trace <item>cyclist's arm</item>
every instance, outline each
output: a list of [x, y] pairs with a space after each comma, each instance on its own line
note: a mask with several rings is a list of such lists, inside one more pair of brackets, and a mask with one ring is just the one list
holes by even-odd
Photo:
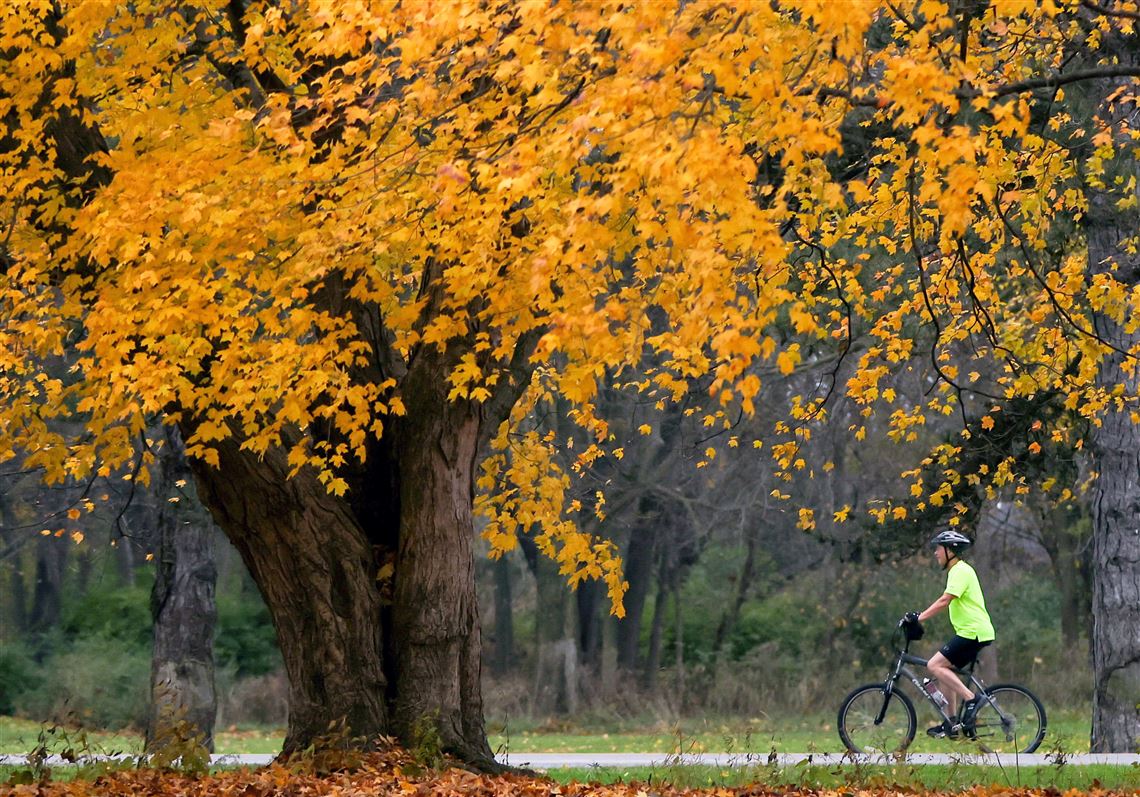
[[956, 596], [949, 593], [943, 593], [939, 598], [934, 601], [931, 605], [920, 614], [918, 618], [920, 622], [924, 621], [946, 609]]

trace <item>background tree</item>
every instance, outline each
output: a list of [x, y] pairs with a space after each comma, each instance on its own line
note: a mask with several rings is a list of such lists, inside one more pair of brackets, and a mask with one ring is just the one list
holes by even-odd
[[217, 619], [216, 594], [217, 571], [214, 553], [214, 528], [187, 490], [190, 473], [176, 429], [167, 428], [157, 468], [156, 492], [159, 499], [155, 520], [157, 541], [156, 573], [151, 595], [151, 613], [154, 627], [149, 716], [146, 731], [147, 748], [153, 751], [177, 749], [178, 745], [199, 744], [214, 752], [214, 725], [218, 704], [215, 673], [214, 638]]

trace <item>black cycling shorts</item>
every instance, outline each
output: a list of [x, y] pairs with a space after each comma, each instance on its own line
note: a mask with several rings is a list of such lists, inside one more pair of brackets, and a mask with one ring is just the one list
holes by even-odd
[[940, 651], [944, 657], [952, 663], [955, 667], [964, 668], [976, 659], [981, 649], [991, 644], [991, 641], [980, 642], [974, 639], [970, 639], [955, 635], [942, 647]]

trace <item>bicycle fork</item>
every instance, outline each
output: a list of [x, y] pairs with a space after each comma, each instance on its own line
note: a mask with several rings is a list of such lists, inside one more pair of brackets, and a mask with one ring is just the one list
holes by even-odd
[[893, 689], [894, 682], [889, 680], [884, 687], [883, 692], [883, 698], [882, 705], [874, 721], [874, 725], [877, 726], [881, 724], [885, 716], [890, 700]]

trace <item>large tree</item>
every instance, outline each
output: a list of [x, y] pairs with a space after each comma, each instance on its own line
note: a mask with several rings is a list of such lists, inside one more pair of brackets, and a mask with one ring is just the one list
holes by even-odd
[[[603, 577], [616, 600], [624, 588], [611, 548], [578, 530], [575, 512], [605, 513], [603, 502], [575, 503], [548, 439], [519, 425], [530, 410], [566, 400], [583, 432], [576, 467], [621, 454], [594, 403], [599, 378], [641, 363], [644, 395], [663, 404], [682, 397], [695, 377], [709, 387], [708, 424], [725, 424], [727, 410], [753, 411], [763, 361], [790, 372], [811, 345], [847, 349], [858, 330], [874, 336], [846, 390], [858, 402], [888, 405], [898, 436], [930, 414], [966, 409], [965, 393], [1000, 399], [1054, 389], [1094, 415], [1119, 384], [1124, 407], [1136, 392], [1099, 364], [1123, 346], [1095, 333], [1093, 313], [1126, 326], [1136, 298], [1112, 271], [1087, 275], [1075, 220], [1088, 206], [1069, 151], [1049, 133], [1063, 86], [1104, 77], [1132, 86], [1138, 69], [1088, 45], [1100, 30], [1134, 45], [1134, 4], [916, 3], [850, 2], [839, 15], [829, 3], [493, 3], [143, 2], [124, 4], [22, 0], [0, 11], [3, 319], [0, 329], [0, 458], [21, 450], [54, 481], [150, 462], [142, 433], [153, 416], [180, 427], [203, 500], [244, 557], [272, 612], [292, 689], [286, 751], [302, 748], [342, 719], [354, 735], [415, 737], [430, 721], [449, 750], [489, 765], [479, 686], [479, 629], [472, 568], [473, 496], [479, 484], [498, 486], [481, 506], [492, 545], [508, 549], [524, 529], [572, 581]], [[924, 346], [940, 381], [925, 403], [898, 409], [881, 376]], [[793, 400], [787, 441], [772, 448], [781, 468], [802, 467], [796, 444], [823, 398]], [[1016, 477], [1014, 461], [982, 474], [954, 471], [955, 446], [941, 447], [948, 482], [915, 486], [943, 502], [957, 477], [1001, 484]], [[964, 350], [998, 368], [993, 384], [973, 384], [953, 367]], [[65, 440], [46, 421], [70, 413], [85, 421], [85, 435]], [[71, 347], [77, 352], [64, 379], [43, 367]], [[1093, 174], [1105, 160], [1100, 147], [1077, 155]], [[1056, 101], [1044, 106], [1031, 93], [1045, 87]]]
[[[1140, 750], [1140, 426], [1134, 397], [1140, 390], [1140, 374], [1134, 354], [1140, 346], [1140, 322], [1135, 305], [1124, 319], [1102, 310], [1092, 314], [1095, 328], [1110, 350], [1096, 377], [1106, 399], [1105, 412], [1093, 423], [1091, 449], [1097, 474], [1093, 490], [1093, 622], [1094, 709], [1091, 745], [1093, 752]], [[1082, 171], [1088, 205], [1083, 221], [1087, 242], [1087, 266], [1091, 283], [1104, 280], [1140, 294], [1140, 174], [1135, 143], [1140, 137], [1140, 101], [1133, 82], [1105, 73], [1089, 84], [1088, 99], [1093, 113], [1086, 148], [1096, 150]], [[1101, 43], [1105, 55], [1140, 74], [1140, 39], [1099, 23], [1093, 4], [1085, 3], [1084, 27]], [[1134, 3], [1129, 18], [1133, 28], [1140, 20]]]

